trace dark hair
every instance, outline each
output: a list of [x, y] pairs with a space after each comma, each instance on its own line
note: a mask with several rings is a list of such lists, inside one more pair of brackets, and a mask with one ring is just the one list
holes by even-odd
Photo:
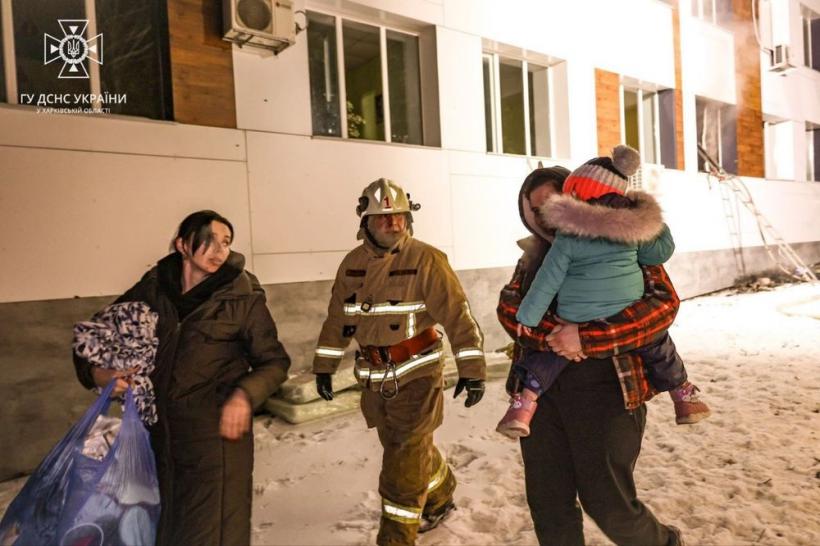
[[525, 180], [522, 186], [522, 193], [528, 200], [532, 191], [545, 184], [549, 184], [555, 189], [557, 193], [561, 193], [564, 181], [570, 173], [569, 169], [559, 166], [545, 168], [539, 168], [532, 171]]
[[180, 224], [177, 233], [176, 238], [180, 238], [185, 242], [190, 242], [191, 246], [191, 252], [195, 254], [204, 243], [206, 251], [210, 245], [212, 235], [211, 222], [216, 221], [225, 225], [229, 228], [232, 241], [234, 237], [234, 230], [232, 224], [224, 217], [215, 211], [209, 210], [202, 210], [188, 215]]

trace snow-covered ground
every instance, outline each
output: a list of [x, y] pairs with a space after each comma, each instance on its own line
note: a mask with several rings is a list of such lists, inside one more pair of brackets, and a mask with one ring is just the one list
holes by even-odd
[[[730, 295], [722, 293], [684, 302], [672, 333], [690, 374], [714, 412], [711, 419], [693, 426], [675, 426], [672, 403], [665, 394], [649, 403], [648, 426], [635, 473], [640, 495], [662, 521], [680, 526], [689, 545], [820, 545], [820, 285], [786, 285], [769, 292]], [[253, 543], [260, 545], [350, 545], [375, 543], [380, 506], [376, 490], [381, 453], [375, 431], [368, 431], [357, 412], [296, 427], [265, 417], [255, 420], [256, 450]], [[491, 382], [483, 402], [470, 410], [447, 395], [445, 423], [436, 433], [436, 441], [455, 470], [460, 485], [456, 492], [457, 512], [438, 529], [420, 538], [420, 546], [536, 544], [524, 494], [522, 465], [517, 444], [498, 435], [493, 428], [507, 406], [502, 381]], [[587, 544], [610, 544], [591, 521], [586, 522]], [[0, 510], [4, 509], [18, 483], [0, 484]]]

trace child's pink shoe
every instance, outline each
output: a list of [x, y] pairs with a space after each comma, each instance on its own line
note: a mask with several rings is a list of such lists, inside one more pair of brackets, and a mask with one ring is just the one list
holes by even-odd
[[711, 413], [709, 407], [701, 400], [697, 394], [700, 390], [699, 388], [687, 381], [683, 385], [669, 392], [674, 404], [677, 425], [692, 424], [709, 417]]
[[496, 431], [512, 439], [529, 436], [530, 432], [530, 423], [536, 409], [537, 405], [536, 401], [524, 398], [519, 394], [512, 395], [510, 406], [505, 415], [497, 426]]

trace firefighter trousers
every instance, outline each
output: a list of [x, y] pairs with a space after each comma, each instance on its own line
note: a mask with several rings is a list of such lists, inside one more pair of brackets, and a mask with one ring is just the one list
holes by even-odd
[[381, 546], [405, 546], [414, 545], [422, 515], [434, 514], [452, 500], [456, 481], [451, 469], [433, 443], [433, 432], [441, 424], [443, 417], [443, 389], [440, 374], [416, 379], [402, 386], [395, 398], [386, 400], [377, 392], [367, 390], [363, 393], [361, 407], [368, 426], [376, 428], [383, 448], [383, 458], [378, 490], [382, 498], [382, 513], [377, 543]]

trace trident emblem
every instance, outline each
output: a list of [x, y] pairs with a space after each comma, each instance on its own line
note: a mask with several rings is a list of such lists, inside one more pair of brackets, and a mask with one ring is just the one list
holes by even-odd
[[62, 79], [88, 79], [89, 75], [84, 63], [87, 58], [99, 65], [103, 65], [103, 34], [98, 34], [89, 40], [85, 40], [84, 36], [89, 20], [73, 20], [59, 19], [58, 23], [63, 33], [63, 37], [59, 38], [52, 36], [47, 33], [44, 34], [44, 64], [49, 64], [59, 59], [63, 61], [63, 66], [58, 77]]

